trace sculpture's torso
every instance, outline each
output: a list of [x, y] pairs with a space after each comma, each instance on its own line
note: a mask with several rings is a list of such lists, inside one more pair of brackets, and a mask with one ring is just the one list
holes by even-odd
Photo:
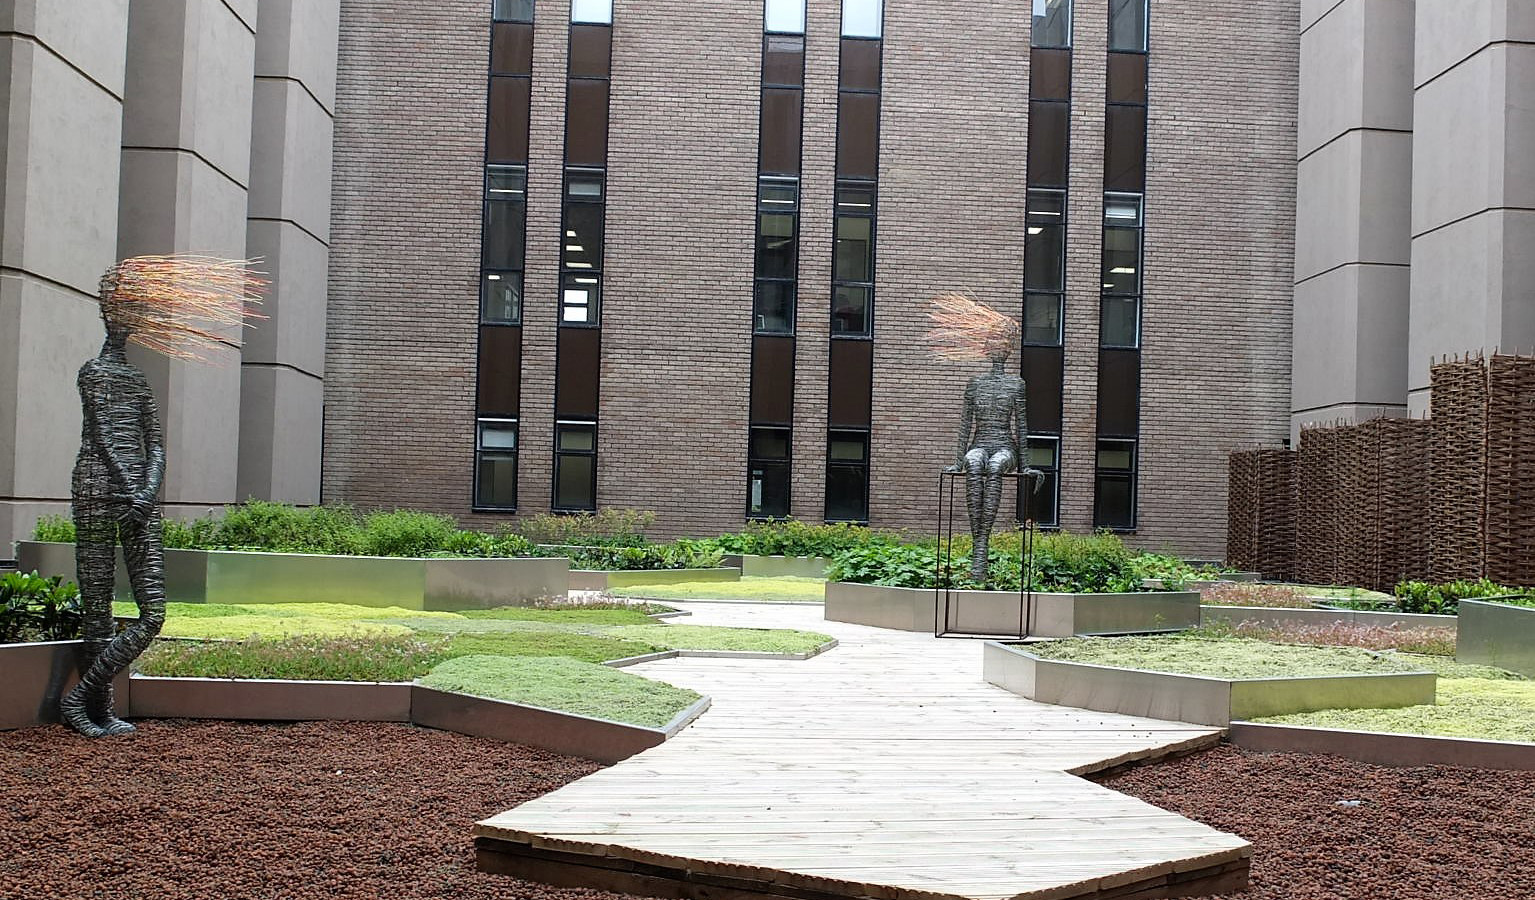
[[[148, 456], [145, 417], [156, 415], [152, 393], [145, 377], [139, 369], [126, 361], [97, 358], [87, 362], [79, 372], [78, 383], [83, 403], [96, 411], [94, 426], [89, 416], [83, 421], [81, 446], [73, 474], [72, 487], [75, 496], [116, 496], [121, 489], [137, 490], [147, 479]], [[117, 486], [103, 448], [117, 460], [128, 483], [123, 486]]]
[[1018, 454], [1018, 425], [1015, 414], [1018, 400], [1024, 388], [1024, 379], [1012, 374], [988, 374], [974, 377], [967, 388], [967, 400], [972, 406], [974, 426], [971, 447], [984, 449], [991, 453], [1006, 449]]

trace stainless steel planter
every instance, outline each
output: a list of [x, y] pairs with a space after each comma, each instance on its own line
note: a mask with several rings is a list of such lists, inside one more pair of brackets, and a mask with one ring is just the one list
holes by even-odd
[[[77, 657], [83, 644], [79, 640], [41, 643], [0, 644], [0, 730], [29, 727], [58, 721], [57, 706], [59, 697], [78, 681]], [[117, 709], [121, 712], [129, 709], [129, 680], [126, 673], [114, 683]]]
[[1514, 606], [1492, 602], [1462, 600], [1459, 605], [1459, 626], [1456, 655], [1457, 661], [1501, 667], [1535, 679], [1535, 608]]
[[[1147, 592], [1124, 594], [1082, 594], [1034, 593], [1027, 631], [1031, 636], [1064, 637], [1081, 634], [1118, 634], [1175, 631], [1196, 627], [1200, 616], [1197, 592]], [[916, 632], [934, 631], [936, 594], [932, 589], [891, 587], [839, 582], [827, 583], [825, 619]], [[1017, 634], [1020, 596], [1017, 592], [979, 591], [957, 591], [952, 593], [950, 630], [975, 634]]]
[[571, 590], [601, 591], [630, 586], [703, 582], [738, 582], [742, 573], [741, 568], [729, 567], [710, 568], [642, 570], [570, 570], [569, 575], [569, 586]]

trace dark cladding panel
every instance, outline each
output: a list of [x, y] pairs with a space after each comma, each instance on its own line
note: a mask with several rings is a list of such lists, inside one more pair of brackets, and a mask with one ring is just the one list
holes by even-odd
[[793, 414], [794, 360], [795, 341], [793, 337], [758, 335], [753, 338], [751, 397], [751, 424], [792, 426]]
[[558, 351], [556, 398], [556, 418], [596, 419], [598, 415], [601, 331], [594, 328], [560, 328], [558, 332]]
[[1062, 425], [1063, 348], [1056, 346], [1027, 346], [1022, 348], [1022, 368], [1027, 390], [1028, 432], [1036, 434], [1060, 434]]
[[497, 76], [491, 78], [487, 150], [487, 160], [492, 163], [526, 163], [528, 155], [530, 95], [531, 80], [521, 77]]
[[521, 346], [521, 327], [482, 326], [480, 330], [479, 361], [478, 415], [517, 418], [519, 413], [520, 394]]
[[533, 33], [531, 24], [517, 23], [499, 23], [494, 26], [492, 57], [492, 74], [531, 75], [531, 66]]
[[608, 78], [612, 27], [603, 25], [578, 25], [571, 25], [570, 44], [569, 76], [573, 78], [579, 77]]
[[1030, 58], [1030, 98], [1036, 100], [1053, 100], [1070, 101], [1071, 51], [1066, 49], [1033, 49]]
[[1133, 439], [1137, 436], [1140, 387], [1140, 354], [1138, 350], [1126, 349], [1102, 349], [1099, 354], [1098, 393], [1098, 436], [1103, 437], [1119, 437]]
[[876, 94], [848, 93], [839, 94], [839, 114], [836, 173], [839, 178], [878, 179], [878, 157], [880, 96]]
[[781, 88], [763, 89], [760, 145], [761, 149], [760, 172], [764, 174], [794, 175], [799, 173], [801, 157], [801, 107], [803, 92], [797, 89]]
[[873, 342], [860, 340], [832, 340], [830, 350], [829, 375], [829, 406], [828, 423], [830, 428], [850, 428], [865, 429], [871, 427], [872, 365]]
[[605, 167], [608, 129], [608, 104], [609, 86], [606, 81], [572, 78], [569, 82], [566, 122], [565, 162], [569, 166]]

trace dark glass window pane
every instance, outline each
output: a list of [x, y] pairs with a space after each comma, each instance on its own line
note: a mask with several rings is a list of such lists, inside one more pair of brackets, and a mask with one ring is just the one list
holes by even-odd
[[789, 459], [790, 432], [784, 429], [751, 428], [750, 456], [755, 460], [785, 460]]
[[482, 285], [481, 304], [481, 322], [493, 324], [520, 324], [523, 273], [517, 272], [490, 272], [484, 274]]
[[605, 166], [608, 132], [608, 82], [599, 80], [572, 78], [568, 83], [565, 142], [565, 160], [568, 165]]
[[1057, 468], [1057, 456], [1059, 448], [1059, 441], [1052, 439], [1036, 438], [1030, 437], [1028, 441], [1028, 466], [1044, 470]]
[[1044, 477], [1036, 491], [1031, 491], [1032, 484], [1026, 479], [1019, 479], [1018, 514], [1020, 521], [1032, 520], [1036, 525], [1051, 527], [1058, 525], [1059, 474], [1055, 471], [1044, 470]]
[[748, 515], [755, 517], [783, 518], [789, 514], [790, 484], [790, 466], [786, 463], [755, 464], [750, 467], [749, 482]]
[[517, 422], [483, 421], [479, 423], [478, 449], [485, 450], [516, 451], [517, 447]]
[[1122, 103], [1145, 104], [1147, 100], [1147, 56], [1137, 53], [1110, 53], [1108, 59], [1108, 75], [1107, 98], [1110, 103]]
[[1128, 529], [1134, 527], [1133, 500], [1133, 478], [1129, 476], [1109, 476], [1099, 475], [1097, 481], [1094, 521], [1094, 527]]
[[1132, 348], [1138, 346], [1138, 327], [1139, 299], [1134, 297], [1102, 297], [1101, 304], [1100, 345], [1104, 347], [1121, 347]]
[[805, 27], [805, 14], [806, 0], [766, 0], [764, 30], [768, 32], [781, 32], [797, 34], [803, 34]]
[[487, 157], [490, 162], [526, 162], [528, 157], [530, 81], [527, 77], [495, 76], [491, 78], [488, 116]]
[[836, 220], [835, 269], [834, 279], [839, 281], [868, 282], [872, 280], [872, 242], [873, 222], [871, 218], [856, 216], [838, 216]]
[[1033, 17], [1032, 46], [1037, 47], [1069, 47], [1071, 43], [1071, 0], [1033, 0]]
[[566, 195], [571, 201], [601, 202], [604, 197], [604, 188], [603, 177], [600, 173], [582, 172], [567, 172]]
[[836, 285], [833, 290], [833, 297], [831, 309], [831, 329], [833, 334], [844, 334], [861, 335], [869, 333], [869, 307], [871, 288], [862, 286]]
[[878, 178], [878, 139], [880, 96], [876, 94], [842, 92], [839, 96], [839, 111], [836, 173], [838, 177], [874, 179]]
[[839, 73], [840, 88], [846, 90], [879, 91], [880, 87], [882, 42], [851, 39], [842, 39]]
[[1147, 15], [1147, 0], [1110, 0], [1110, 33], [1109, 44], [1110, 50], [1129, 51], [1142, 51], [1146, 49]]
[[611, 25], [612, 21], [612, 0], [572, 0], [571, 7], [571, 22], [576, 23], [590, 23]]
[[794, 330], [796, 288], [794, 282], [762, 281], [757, 283], [754, 313], [754, 330], [759, 333], [780, 334], [792, 334]]
[[1106, 293], [1123, 294], [1138, 294], [1140, 284], [1140, 230], [1133, 228], [1111, 228], [1104, 229], [1102, 266], [1103, 270], [1102, 290]]
[[796, 215], [784, 213], [759, 214], [759, 229], [757, 253], [757, 274], [761, 278], [791, 279], [795, 277], [796, 251]]
[[595, 452], [595, 427], [590, 425], [560, 425], [558, 429], [558, 439], [557, 450], [564, 451]]
[[493, 0], [493, 20], [500, 22], [522, 22], [529, 23], [533, 22], [534, 6], [534, 0]]
[[861, 466], [829, 465], [827, 472], [826, 501], [826, 519], [832, 521], [866, 521], [868, 517], [867, 498], [868, 469], [866, 465]]
[[493, 31], [492, 72], [498, 74], [530, 75], [531, 68], [533, 30], [531, 24], [510, 23], [495, 25]]
[[1036, 101], [1030, 103], [1028, 166], [1029, 184], [1045, 186], [1066, 186], [1068, 177], [1069, 129], [1069, 103]]
[[514, 508], [517, 504], [516, 490], [517, 482], [517, 456], [515, 452], [505, 453], [479, 453], [475, 506], [485, 508]]
[[863, 463], [867, 458], [867, 447], [868, 435], [860, 433], [831, 432], [829, 437], [828, 450], [828, 460], [834, 462]]
[[589, 276], [567, 275], [562, 279], [560, 323], [565, 324], [596, 324], [598, 319], [600, 296], [600, 287], [599, 278], [594, 275]]
[[767, 88], [762, 91], [762, 113], [760, 143], [760, 172], [776, 174], [797, 174], [800, 169], [800, 151], [802, 90], [788, 88]]
[[482, 268], [491, 269], [522, 269], [524, 264], [524, 251], [525, 203], [520, 200], [494, 201], [486, 203], [483, 241]]
[[1026, 288], [1031, 291], [1054, 292], [1064, 291], [1064, 227], [1060, 225], [1029, 225], [1025, 248], [1025, 278]]
[[781, 180], [764, 178], [759, 181], [758, 203], [760, 213], [782, 213], [797, 211], [798, 182], [794, 180]]
[[1109, 471], [1128, 472], [1133, 470], [1135, 447], [1133, 442], [1123, 441], [1099, 441], [1097, 451], [1097, 468], [1101, 471]]
[[763, 78], [764, 85], [802, 86], [804, 65], [804, 36], [798, 35], [768, 34], [764, 39]]
[[1065, 207], [1065, 193], [1060, 191], [1030, 190], [1027, 195], [1027, 215], [1029, 223], [1043, 225], [1060, 224], [1064, 223]]
[[595, 509], [594, 484], [596, 460], [594, 456], [558, 454], [557, 459], [557, 474], [554, 504], [556, 508], [570, 510]]
[[569, 77], [608, 78], [612, 28], [604, 25], [572, 25], [570, 35]]
[[1109, 105], [1107, 110], [1105, 178], [1105, 186], [1107, 190], [1140, 192], [1144, 190], [1145, 170], [1146, 107]]
[[1036, 100], [1060, 100], [1065, 101], [1070, 100], [1071, 51], [1062, 49], [1036, 49], [1031, 52], [1030, 61], [1030, 98]]
[[1141, 220], [1141, 196], [1137, 194], [1112, 194], [1105, 194], [1104, 219], [1104, 226], [1139, 227]]
[[1025, 295], [1024, 315], [1022, 339], [1025, 344], [1050, 345], [1059, 345], [1061, 341], [1061, 321], [1062, 299], [1060, 294], [1031, 294]]
[[876, 189], [870, 185], [839, 185], [836, 194], [837, 213], [872, 214], [874, 210], [876, 201]]
[[882, 12], [883, 0], [842, 0], [842, 37], [879, 38], [882, 32]]
[[566, 268], [589, 269], [601, 269], [604, 237], [604, 208], [603, 204], [577, 203], [566, 203], [565, 216], [565, 234], [563, 240], [563, 264]]

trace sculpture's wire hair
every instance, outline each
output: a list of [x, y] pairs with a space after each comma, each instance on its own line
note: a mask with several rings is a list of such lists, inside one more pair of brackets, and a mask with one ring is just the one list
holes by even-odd
[[934, 326], [926, 335], [935, 354], [941, 358], [957, 361], [984, 360], [999, 352], [1011, 352], [1020, 342], [1021, 329], [1017, 321], [962, 292], [945, 290], [932, 298], [929, 316]]
[[129, 331], [129, 341], [175, 359], [208, 362], [214, 358], [210, 351], [228, 343], [227, 331], [250, 320], [264, 318], [251, 309], [269, 283], [251, 268], [258, 260], [232, 260], [193, 254], [131, 256], [110, 268], [101, 280], [100, 302], [104, 319]]

